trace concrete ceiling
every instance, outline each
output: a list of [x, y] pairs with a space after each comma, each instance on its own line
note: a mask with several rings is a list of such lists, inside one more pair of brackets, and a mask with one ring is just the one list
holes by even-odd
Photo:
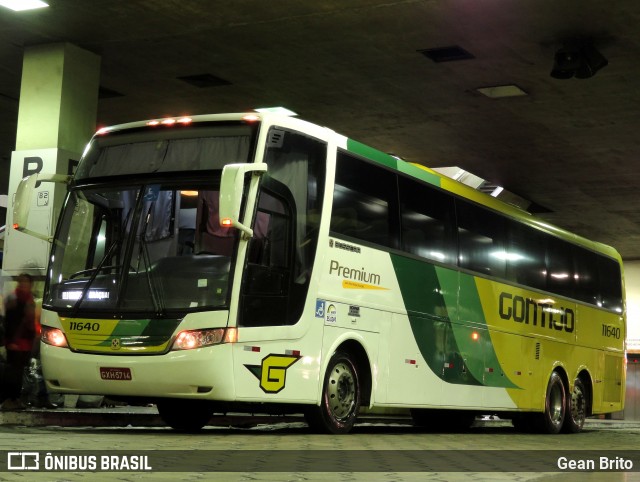
[[[26, 46], [67, 41], [101, 56], [101, 88], [121, 94], [99, 98], [98, 125], [107, 125], [160, 116], [244, 111], [257, 107], [283, 105], [299, 113], [301, 118], [323, 125], [382, 150], [431, 167], [459, 166], [552, 211], [541, 216], [553, 223], [593, 239], [615, 246], [627, 260], [640, 258], [640, 106], [640, 3], [636, 0], [481, 0], [327, 0], [323, 1], [197, 0], [49, 0], [51, 8], [19, 13], [0, 8], [0, 160], [4, 174], [0, 192], [6, 192], [10, 154], [14, 149], [23, 51]], [[555, 51], [570, 39], [590, 39], [610, 63], [591, 78], [559, 80], [549, 76]], [[473, 59], [434, 63], [419, 51], [456, 45], [473, 54]], [[476, 88], [514, 83], [529, 95], [494, 99], [481, 95]], [[200, 88], [177, 78], [207, 73], [225, 80], [229, 84]]]

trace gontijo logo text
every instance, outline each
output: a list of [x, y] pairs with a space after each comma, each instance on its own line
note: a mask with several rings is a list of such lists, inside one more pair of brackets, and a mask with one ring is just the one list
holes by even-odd
[[499, 314], [502, 319], [507, 320], [512, 320], [519, 323], [529, 324], [543, 328], [553, 329], [570, 333], [574, 331], [575, 327], [575, 315], [572, 309], [564, 307], [555, 307], [550, 303], [542, 302], [505, 292], [499, 294]]

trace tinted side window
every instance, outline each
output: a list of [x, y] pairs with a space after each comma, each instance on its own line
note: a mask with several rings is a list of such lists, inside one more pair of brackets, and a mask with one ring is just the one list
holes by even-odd
[[544, 233], [512, 221], [507, 221], [508, 235], [507, 249], [505, 253], [507, 260], [507, 279], [523, 285], [542, 290], [546, 290], [546, 266], [545, 262], [546, 248], [546, 238]]
[[575, 298], [590, 304], [596, 305], [600, 300], [599, 290], [598, 271], [599, 255], [579, 247], [574, 247], [574, 270], [575, 292]]
[[455, 249], [453, 228], [454, 206], [452, 197], [429, 186], [401, 177], [399, 183], [402, 249], [413, 254], [426, 258], [442, 262], [455, 264]]
[[574, 297], [574, 276], [572, 250], [572, 245], [554, 237], [549, 237], [547, 245], [547, 289], [552, 292], [562, 296], [570, 297]]
[[362, 161], [345, 153], [338, 153], [336, 172], [336, 183], [334, 192], [331, 225], [331, 231], [361, 240], [388, 247], [397, 247], [397, 202], [396, 175], [379, 166]]
[[601, 296], [602, 307], [622, 313], [623, 305], [623, 298], [621, 280], [621, 274], [620, 265], [612, 259], [601, 257], [598, 264], [599, 280], [599, 284]]
[[504, 278], [506, 274], [505, 225], [505, 219], [494, 213], [467, 202], [456, 200], [456, 209], [458, 221], [459, 255], [459, 265], [463, 268], [469, 269], [485, 275]]

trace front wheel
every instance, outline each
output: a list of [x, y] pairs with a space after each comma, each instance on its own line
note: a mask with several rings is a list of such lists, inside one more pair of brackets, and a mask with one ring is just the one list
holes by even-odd
[[356, 365], [349, 354], [338, 350], [331, 358], [328, 365], [324, 380], [321, 402], [319, 406], [310, 407], [305, 414], [306, 419], [311, 429], [324, 433], [339, 434], [348, 433], [352, 428], [357, 417], [361, 399], [361, 390]]
[[203, 428], [211, 418], [213, 414], [213, 406], [212, 402], [201, 400], [177, 399], [165, 399], [157, 401], [157, 408], [160, 416], [165, 423], [174, 429], [183, 432], [196, 432]]

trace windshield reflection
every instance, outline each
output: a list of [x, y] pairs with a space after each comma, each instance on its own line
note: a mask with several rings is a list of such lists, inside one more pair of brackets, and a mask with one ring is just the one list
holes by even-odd
[[136, 313], [160, 316], [226, 306], [231, 260], [235, 250], [237, 235], [236, 229], [220, 227], [218, 221], [218, 189], [198, 183], [177, 183], [173, 182], [120, 187], [93, 187], [73, 190], [67, 200], [52, 253], [49, 281], [44, 301], [46, 306], [62, 311], [96, 311], [99, 315]]

